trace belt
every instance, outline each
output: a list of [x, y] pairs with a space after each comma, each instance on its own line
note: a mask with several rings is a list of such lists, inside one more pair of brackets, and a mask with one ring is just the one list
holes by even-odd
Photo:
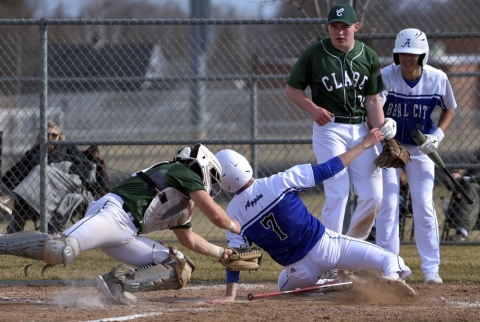
[[131, 212], [127, 206], [126, 203], [123, 203], [122, 207], [123, 209], [127, 214], [132, 221], [136, 228], [140, 229], [140, 225]]
[[341, 116], [334, 116], [334, 120], [333, 121], [334, 123], [349, 124], [358, 124], [366, 122], [366, 117], [364, 116], [347, 117]]

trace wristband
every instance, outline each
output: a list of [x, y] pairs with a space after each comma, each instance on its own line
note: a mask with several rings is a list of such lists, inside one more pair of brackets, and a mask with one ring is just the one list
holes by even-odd
[[214, 258], [218, 259], [222, 259], [223, 255], [225, 251], [223, 247], [220, 247], [210, 243], [210, 246], [207, 255]]
[[229, 227], [226, 229], [232, 232], [234, 232], [236, 230], [236, 226], [234, 222], [232, 220], [231, 223]]
[[437, 127], [433, 133], [432, 134], [437, 136], [439, 140], [439, 144], [441, 140], [442, 141], [444, 137], [444, 133], [442, 129], [438, 127]]

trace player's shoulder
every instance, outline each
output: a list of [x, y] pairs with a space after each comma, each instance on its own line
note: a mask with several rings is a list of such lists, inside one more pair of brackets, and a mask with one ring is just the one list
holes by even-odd
[[202, 180], [199, 174], [198, 174], [187, 166], [183, 164], [176, 162], [161, 164], [160, 166], [156, 167], [154, 172], [160, 171], [164, 171], [165, 178], [174, 178], [179, 179], [183, 182], [195, 182], [202, 183], [202, 188], [203, 186]]
[[393, 63], [390, 64], [384, 67], [382, 67], [382, 73], [384, 72], [388, 72], [390, 73], [394, 71], [395, 71], [395, 67], [398, 67], [398, 65], [396, 65]]
[[376, 51], [363, 42], [358, 40], [355, 40], [355, 44], [354, 46], [355, 50], [359, 50], [364, 52], [364, 54], [375, 57], [377, 57], [377, 55]]
[[428, 65], [423, 66], [423, 69], [424, 73], [441, 78], [447, 79], [447, 74], [443, 71], [440, 69], [439, 69], [427, 64]]
[[392, 63], [382, 68], [382, 75], [385, 74], [393, 74], [397, 73], [401, 71], [401, 69], [400, 65], [396, 65], [395, 63]]
[[381, 69], [382, 79], [383, 77], [384, 81], [388, 81], [390, 79], [394, 79], [397, 75], [401, 75], [401, 69], [399, 65], [396, 65], [393, 63]]

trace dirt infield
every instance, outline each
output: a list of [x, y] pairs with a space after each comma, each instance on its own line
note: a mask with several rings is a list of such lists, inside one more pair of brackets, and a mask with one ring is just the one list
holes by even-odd
[[313, 293], [293, 294], [248, 301], [247, 297], [249, 293], [262, 293], [276, 291], [276, 285], [272, 283], [241, 284], [236, 303], [214, 305], [205, 303], [205, 299], [211, 299], [223, 294], [225, 286], [220, 284], [191, 284], [179, 291], [161, 291], [145, 293], [137, 293], [138, 303], [129, 307], [106, 304], [101, 296], [91, 284], [75, 285], [33, 284], [0, 286], [0, 321], [167, 321], [233, 321], [237, 320], [254, 321], [316, 321], [320, 320], [339, 321], [467, 321], [478, 320], [480, 315], [480, 283], [449, 283], [437, 285], [411, 284], [417, 292], [417, 298], [408, 301], [379, 296], [368, 300], [360, 298], [349, 291], [343, 291], [327, 293]]

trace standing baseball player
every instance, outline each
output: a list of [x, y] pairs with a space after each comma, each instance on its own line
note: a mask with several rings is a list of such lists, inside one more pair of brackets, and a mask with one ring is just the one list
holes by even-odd
[[68, 265], [82, 252], [94, 249], [99, 249], [108, 255], [135, 268], [121, 264], [110, 272], [96, 278], [97, 288], [114, 304], [129, 304], [137, 300], [133, 293], [139, 291], [150, 291], [182, 288], [189, 280], [196, 266], [189, 258], [173, 247], [166, 247], [160, 243], [137, 234], [161, 230], [171, 229], [183, 246], [197, 253], [224, 260], [233, 252], [210, 243], [192, 231], [191, 218], [195, 204], [217, 227], [240, 233], [240, 226], [237, 220], [231, 220], [225, 212], [210, 196], [213, 184], [220, 182], [222, 176], [220, 164], [211, 151], [201, 144], [197, 144], [192, 147], [183, 148], [172, 162], [162, 162], [135, 173], [97, 201], [91, 203], [84, 218], [59, 235], [43, 234], [37, 231], [27, 231], [0, 236], [0, 254], [8, 254], [45, 261], [48, 267], [58, 264]]
[[[252, 169], [246, 158], [232, 150], [223, 150], [215, 154], [222, 167], [222, 175], [221, 188], [235, 194], [227, 208], [228, 217], [238, 220], [243, 227], [239, 236], [227, 232], [228, 247], [249, 247], [254, 243], [265, 250], [275, 261], [284, 267], [278, 278], [278, 287], [281, 292], [316, 284], [320, 275], [334, 268], [354, 270], [380, 271], [383, 275], [379, 280], [394, 286], [398, 294], [411, 296], [416, 293], [402, 280], [411, 273], [401, 257], [368, 242], [343, 235], [330, 230], [308, 211], [298, 194], [337, 174], [361, 155], [376, 145], [384, 134], [377, 129], [372, 129], [353, 147], [346, 152], [323, 163], [315, 166], [308, 164], [295, 166], [285, 171], [266, 178], [256, 179], [252, 176]], [[213, 303], [223, 303], [235, 301], [237, 285], [240, 279], [240, 273], [227, 270], [227, 285], [225, 297], [209, 301]]]
[[[332, 8], [328, 15], [328, 29], [330, 38], [324, 39], [305, 50], [295, 65], [287, 81], [286, 94], [297, 106], [309, 113], [314, 121], [313, 128], [313, 148], [318, 163], [323, 163], [335, 156], [347, 151], [360, 142], [371, 126], [380, 129], [388, 140], [395, 135], [396, 128], [393, 120], [385, 120], [379, 95], [384, 88], [379, 61], [375, 52], [363, 43], [354, 39], [354, 34], [360, 29], [355, 10], [350, 5], [342, 4]], [[366, 240], [373, 225], [382, 197], [382, 184], [381, 171], [372, 163], [379, 154], [379, 148], [375, 147], [364, 153], [341, 172], [324, 182], [326, 200], [322, 210], [322, 221], [326, 227], [336, 232], [342, 233], [344, 216], [351, 183], [358, 198], [356, 209], [352, 216], [350, 225], [346, 235]], [[312, 99], [308, 98], [304, 90], [310, 85]]]
[[[381, 94], [385, 116], [393, 119], [397, 122], [399, 130], [395, 137], [410, 153], [411, 162], [407, 163], [405, 169], [411, 194], [416, 245], [422, 261], [421, 268], [424, 275], [425, 283], [443, 283], [438, 273], [440, 258], [438, 224], [434, 206], [433, 194], [434, 182], [434, 162], [426, 155], [436, 150], [452, 120], [457, 105], [452, 90], [451, 86], [445, 73], [428, 65], [429, 46], [426, 35], [418, 29], [406, 29], [401, 31], [397, 35], [393, 52], [394, 63], [382, 70], [386, 90]], [[376, 244], [398, 254], [399, 252], [399, 213], [400, 169], [383, 169], [383, 199], [376, 222]], [[411, 131], [418, 128], [426, 135], [426, 141], [419, 147], [411, 137]], [[442, 109], [436, 128], [431, 117], [432, 112], [437, 105]]]

